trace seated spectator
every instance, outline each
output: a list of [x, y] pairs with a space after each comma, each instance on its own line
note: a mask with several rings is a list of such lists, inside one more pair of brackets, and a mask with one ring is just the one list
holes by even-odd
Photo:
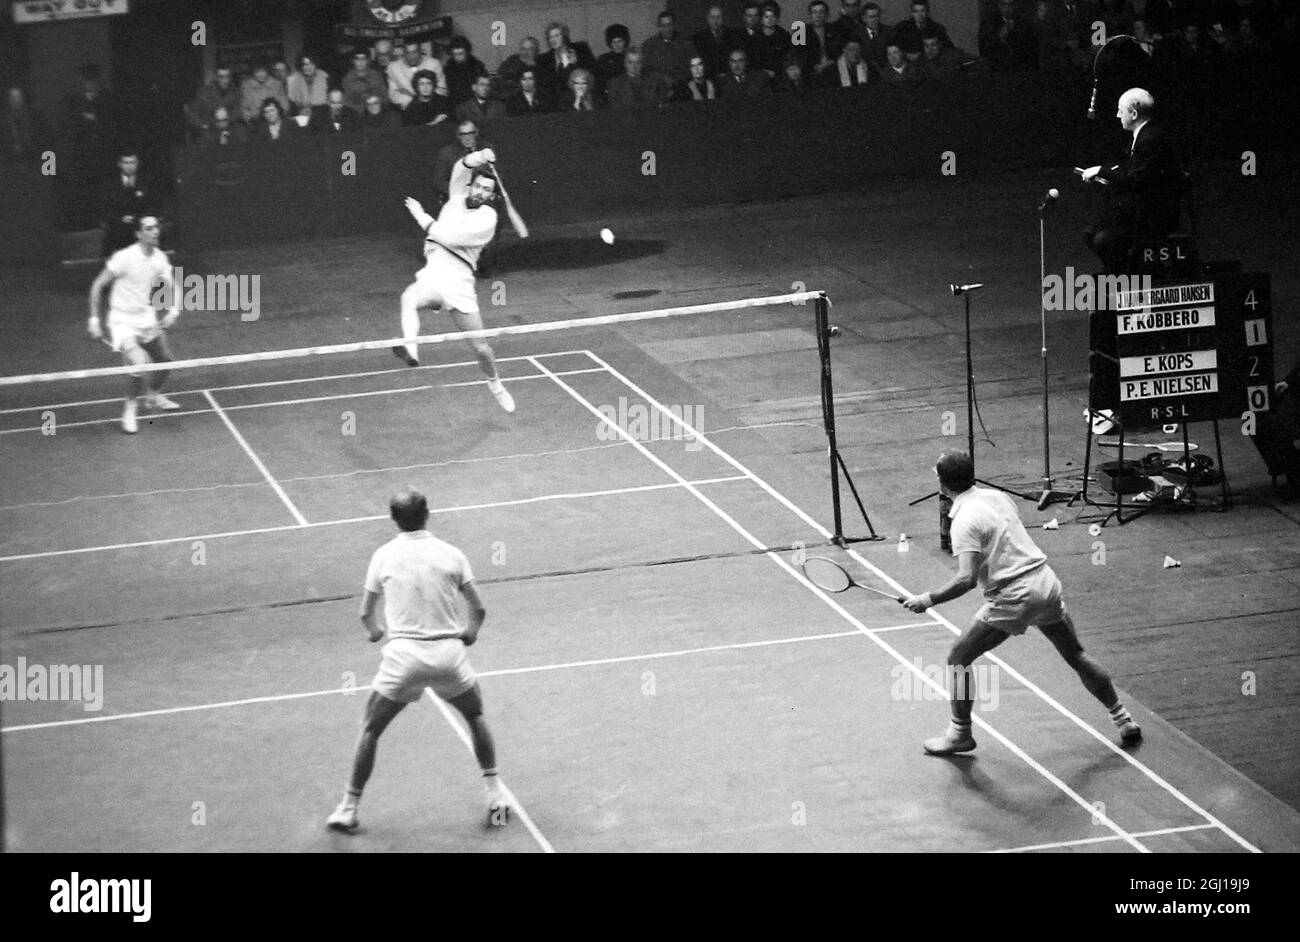
[[771, 94], [770, 80], [766, 72], [759, 70], [749, 71], [747, 53], [742, 49], [734, 49], [729, 56], [729, 74], [720, 80], [718, 89], [719, 99], [736, 100], [746, 98], [761, 98]]
[[1137, 18], [1133, 21], [1132, 30], [1132, 35], [1138, 46], [1147, 57], [1154, 59], [1156, 48], [1157, 37], [1152, 35], [1145, 20]]
[[346, 105], [344, 93], [340, 88], [328, 91], [326, 107], [318, 111], [313, 115], [309, 128], [312, 132], [326, 134], [351, 132], [360, 129], [360, 117], [356, 111]]
[[252, 125], [251, 140], [265, 142], [277, 142], [295, 137], [303, 131], [296, 122], [288, 118], [276, 99], [268, 98], [262, 105], [259, 120]]
[[[271, 73], [273, 77], [277, 78], [284, 87], [286, 91], [286, 103], [287, 101], [287, 95], [288, 79], [293, 73], [285, 60], [278, 60], [272, 64]], [[287, 103], [283, 106], [286, 114], [287, 114], [291, 106]], [[259, 112], [259, 121], [260, 119], [260, 110]]]
[[883, 24], [881, 7], [873, 0], [869, 0], [863, 7], [863, 14], [861, 31], [862, 51], [863, 57], [877, 73], [886, 65], [886, 47], [893, 30]]
[[298, 71], [290, 76], [287, 85], [287, 92], [290, 103], [290, 110], [294, 116], [306, 115], [309, 120], [314, 110], [324, 108], [328, 102], [329, 79], [327, 72], [319, 69], [311, 56], [303, 54], [298, 61]]
[[507, 114], [511, 116], [520, 116], [547, 113], [554, 110], [553, 102], [538, 86], [535, 69], [525, 67], [519, 76], [519, 87], [506, 101]]
[[364, 110], [360, 117], [360, 126], [362, 130], [386, 132], [396, 129], [402, 125], [397, 111], [389, 106], [386, 95], [371, 94], [364, 103]]
[[752, 37], [749, 50], [750, 59], [749, 66], [753, 69], [761, 69], [774, 76], [782, 71], [785, 54], [792, 48], [790, 33], [778, 24], [781, 13], [780, 5], [774, 0], [765, 0], [760, 9], [760, 25], [756, 34]]
[[886, 46], [886, 66], [879, 74], [880, 78], [884, 84], [901, 84], [910, 85], [920, 81], [920, 76], [914, 63], [910, 62], [898, 44], [891, 42]]
[[1142, 19], [1146, 24], [1154, 40], [1157, 41], [1173, 27], [1174, 19], [1173, 10], [1170, 0], [1131, 0], [1131, 6], [1136, 17]]
[[918, 66], [919, 75], [927, 81], [948, 82], [961, 76], [964, 58], [960, 50], [955, 48], [945, 49], [937, 36], [928, 36], [923, 41], [923, 54]]
[[444, 72], [448, 97], [454, 106], [466, 101], [472, 96], [474, 83], [481, 76], [487, 76], [487, 70], [483, 62], [472, 54], [472, 45], [468, 39], [462, 36], [452, 37], [449, 46], [449, 57], [444, 66]]
[[571, 40], [568, 26], [558, 22], [553, 22], [547, 26], [545, 34], [548, 50], [539, 57], [537, 78], [544, 89], [557, 89], [569, 87], [569, 77], [574, 70], [581, 69], [588, 73], [589, 84], [593, 80], [596, 66], [595, 56], [586, 42]]
[[826, 73], [825, 82], [829, 87], [840, 88], [850, 88], [865, 87], [871, 79], [873, 71], [862, 55], [861, 42], [850, 38], [844, 45], [843, 49], [835, 64], [834, 68]]
[[244, 126], [231, 120], [229, 111], [224, 107], [219, 107], [214, 111], [211, 125], [204, 130], [199, 142], [201, 146], [209, 147], [226, 146], [246, 143], [250, 137]]
[[499, 67], [497, 74], [502, 87], [501, 91], [508, 96], [520, 88], [522, 73], [526, 70], [536, 71], [538, 64], [540, 44], [536, 38], [529, 36], [520, 41], [517, 53], [510, 55]]
[[605, 28], [605, 40], [608, 50], [597, 59], [595, 73], [602, 88], [607, 88], [610, 82], [625, 73], [624, 64], [624, 57], [630, 42], [630, 32], [624, 24], [616, 23]]
[[470, 98], [456, 106], [456, 116], [458, 120], [472, 120], [480, 123], [506, 116], [505, 104], [498, 100], [490, 98], [491, 78], [484, 74], [477, 77], [473, 84]]
[[608, 103], [611, 108], [627, 108], [650, 107], [664, 104], [671, 95], [671, 86], [666, 76], [644, 69], [642, 52], [634, 48], [625, 53], [624, 64], [625, 72], [611, 81], [608, 90]]
[[728, 70], [727, 60], [730, 50], [741, 45], [740, 39], [732, 29], [726, 27], [723, 8], [717, 4], [708, 8], [706, 15], [706, 26], [691, 37], [696, 51], [704, 61], [706, 77], [714, 79]]
[[[742, 15], [742, 25], [733, 38], [733, 49], [740, 48], [746, 52], [747, 58], [747, 66], [752, 70], [755, 57], [755, 51], [761, 29], [761, 0], [747, 0], [743, 6]], [[730, 60], [728, 57], [728, 67], [723, 72], [730, 72]]]
[[341, 85], [345, 104], [359, 116], [363, 112], [366, 99], [373, 94], [386, 95], [386, 86], [380, 73], [371, 67], [370, 55], [364, 48], [356, 48], [351, 55], [352, 69], [342, 78]]
[[560, 103], [557, 110], [562, 111], [589, 111], [596, 110], [600, 105], [595, 93], [595, 80], [593, 75], [589, 70], [576, 68], [569, 72], [565, 94]]
[[812, 0], [808, 7], [809, 17], [805, 32], [805, 42], [800, 51], [801, 75], [813, 81], [819, 80], [835, 63], [840, 47], [834, 36], [834, 30], [828, 25], [829, 7], [825, 0]]
[[841, 0], [841, 7], [839, 15], [828, 27], [834, 38], [833, 44], [836, 58], [842, 52], [843, 44], [852, 39], [857, 39], [861, 44], [865, 42], [862, 0]]
[[440, 204], [446, 202], [449, 196], [449, 185], [452, 171], [456, 163], [469, 154], [481, 149], [495, 149], [489, 141], [480, 142], [478, 125], [473, 121], [460, 121], [457, 126], [456, 139], [438, 151], [432, 176], [434, 190], [440, 200]]
[[[1038, 44], [1031, 25], [1020, 16], [1017, 10], [1017, 0], [998, 0], [998, 9], [996, 14], [986, 18], [981, 22], [978, 39], [980, 56], [992, 70], [1000, 72], [1024, 71], [1038, 68]], [[932, 35], [923, 38], [938, 38]]]
[[657, 31], [655, 35], [647, 39], [641, 48], [644, 71], [666, 77], [670, 85], [688, 80], [690, 76], [690, 60], [696, 51], [690, 41], [676, 33], [674, 15], [665, 9], [657, 18]]
[[386, 86], [388, 79], [388, 67], [398, 56], [394, 51], [393, 42], [388, 39], [378, 39], [372, 47], [372, 58], [370, 66], [373, 70], [379, 73]]
[[436, 93], [437, 83], [437, 75], [430, 70], [422, 70], [413, 76], [415, 96], [401, 113], [401, 125], [408, 126], [435, 125], [451, 117], [451, 104], [448, 98]]
[[801, 56], [796, 51], [792, 50], [786, 55], [783, 65], [783, 70], [773, 82], [773, 93], [778, 94], [788, 94], [797, 95], [805, 93], [816, 83], [816, 79], [810, 79], [805, 73]]
[[0, 162], [15, 162], [35, 156], [49, 143], [48, 130], [42, 116], [27, 104], [25, 93], [20, 87], [10, 86], [7, 90], [3, 115], [0, 119]]
[[150, 181], [141, 171], [141, 161], [133, 148], [122, 148], [117, 161], [118, 172], [102, 186], [100, 202], [100, 224], [103, 230], [101, 250], [105, 257], [135, 242], [136, 221], [148, 210], [158, 212], [158, 198]]
[[1256, 63], [1269, 56], [1271, 51], [1267, 39], [1261, 35], [1257, 27], [1258, 15], [1242, 14], [1238, 22], [1236, 31], [1227, 37], [1225, 44], [1225, 51], [1239, 60]]
[[1069, 71], [1073, 63], [1072, 50], [1067, 20], [1061, 11], [1054, 9], [1051, 0], [1037, 0], [1032, 28], [1036, 43], [1039, 69], [1058, 73]]
[[[923, 48], [923, 40], [925, 36], [937, 36], [945, 49], [954, 47], [945, 27], [930, 18], [930, 7], [929, 0], [913, 0], [910, 6], [911, 14], [909, 19], [897, 24], [889, 41], [898, 46], [910, 63], [916, 62], [920, 59]], [[916, 75], [914, 68], [912, 72], [914, 81]], [[898, 74], [896, 68], [889, 66]]]
[[680, 102], [710, 100], [716, 99], [717, 95], [716, 84], [707, 76], [705, 60], [702, 55], [696, 54], [690, 61], [690, 78], [676, 86], [672, 100]]
[[[185, 117], [196, 140], [211, 124], [214, 111], [219, 107], [224, 107], [228, 113], [241, 113], [241, 97], [239, 91], [234, 87], [232, 70], [226, 66], [216, 69], [210, 82], [204, 84], [198, 91], [193, 101], [185, 107]], [[134, 241], [133, 233], [130, 241]]]
[[253, 63], [251, 74], [245, 78], [241, 86], [241, 104], [238, 113], [242, 121], [250, 126], [259, 119], [262, 105], [267, 98], [274, 98], [286, 112], [290, 107], [284, 83], [270, 72], [268, 64], [262, 60], [258, 60]]
[[416, 95], [412, 79], [418, 72], [425, 71], [432, 73], [435, 77], [435, 95], [447, 96], [447, 87], [442, 64], [436, 59], [425, 55], [418, 41], [410, 40], [404, 46], [402, 57], [390, 63], [387, 71], [389, 101], [403, 112]]

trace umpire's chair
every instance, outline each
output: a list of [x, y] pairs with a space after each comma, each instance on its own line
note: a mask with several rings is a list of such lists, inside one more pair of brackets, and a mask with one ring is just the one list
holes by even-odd
[[1192, 274], [1200, 268], [1200, 262], [1197, 241], [1197, 219], [1192, 172], [1183, 170], [1178, 193], [1180, 224], [1177, 230], [1158, 238], [1143, 232], [1141, 209], [1134, 225], [1134, 240], [1130, 250], [1128, 271], [1136, 274], [1165, 275]]

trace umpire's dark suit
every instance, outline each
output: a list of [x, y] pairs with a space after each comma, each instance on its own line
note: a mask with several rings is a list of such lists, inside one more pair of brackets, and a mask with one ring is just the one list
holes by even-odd
[[1085, 231], [1085, 242], [1102, 260], [1106, 273], [1121, 273], [1126, 271], [1135, 242], [1160, 241], [1179, 228], [1179, 197], [1185, 182], [1172, 135], [1160, 123], [1149, 121], [1139, 131], [1128, 156], [1115, 167], [1101, 171], [1097, 176], [1109, 184], [1110, 206], [1094, 226]]
[[119, 173], [105, 183], [101, 194], [100, 217], [103, 233], [101, 251], [106, 258], [118, 249], [131, 245], [136, 239], [136, 231], [140, 216], [161, 211], [149, 180], [139, 173], [129, 182]]

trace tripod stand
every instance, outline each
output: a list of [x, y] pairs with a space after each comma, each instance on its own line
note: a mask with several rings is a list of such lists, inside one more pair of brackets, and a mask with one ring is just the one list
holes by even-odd
[[[950, 284], [949, 288], [955, 296], [964, 297], [967, 413], [967, 452], [971, 459], [973, 466], [975, 461], [974, 428], [975, 392], [973, 370], [971, 320], [971, 292], [984, 287], [983, 282], [963, 285]], [[1034, 496], [1021, 493], [977, 477], [976, 482], [991, 488], [1005, 492], [1025, 500], [1033, 500]], [[909, 502], [909, 506], [914, 506], [936, 496], [940, 496], [940, 492], [936, 491]]]
[[1048, 352], [1046, 326], [1045, 253], [1045, 212], [1059, 196], [1059, 191], [1054, 188], [1049, 190], [1046, 199], [1038, 206], [1039, 216], [1040, 277], [1039, 285], [1040, 297], [1041, 349], [1043, 397], [1043, 453], [1044, 467], [1041, 492], [1037, 500], [1037, 509], [1041, 511], [1053, 502], [1064, 501], [1072, 502], [1079, 494], [1055, 489], [1050, 468], [1050, 449]]

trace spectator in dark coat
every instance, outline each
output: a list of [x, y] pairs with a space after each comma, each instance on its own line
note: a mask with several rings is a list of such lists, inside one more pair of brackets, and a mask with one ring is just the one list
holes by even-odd
[[554, 110], [554, 101], [538, 87], [535, 69], [526, 68], [519, 74], [519, 88], [505, 102], [508, 116], [521, 116], [547, 113]]
[[472, 45], [469, 40], [462, 36], [456, 36], [449, 42], [449, 57], [443, 67], [447, 88], [447, 96], [454, 106], [469, 99], [473, 94], [473, 86], [478, 77], [488, 75], [485, 65], [472, 54]]

